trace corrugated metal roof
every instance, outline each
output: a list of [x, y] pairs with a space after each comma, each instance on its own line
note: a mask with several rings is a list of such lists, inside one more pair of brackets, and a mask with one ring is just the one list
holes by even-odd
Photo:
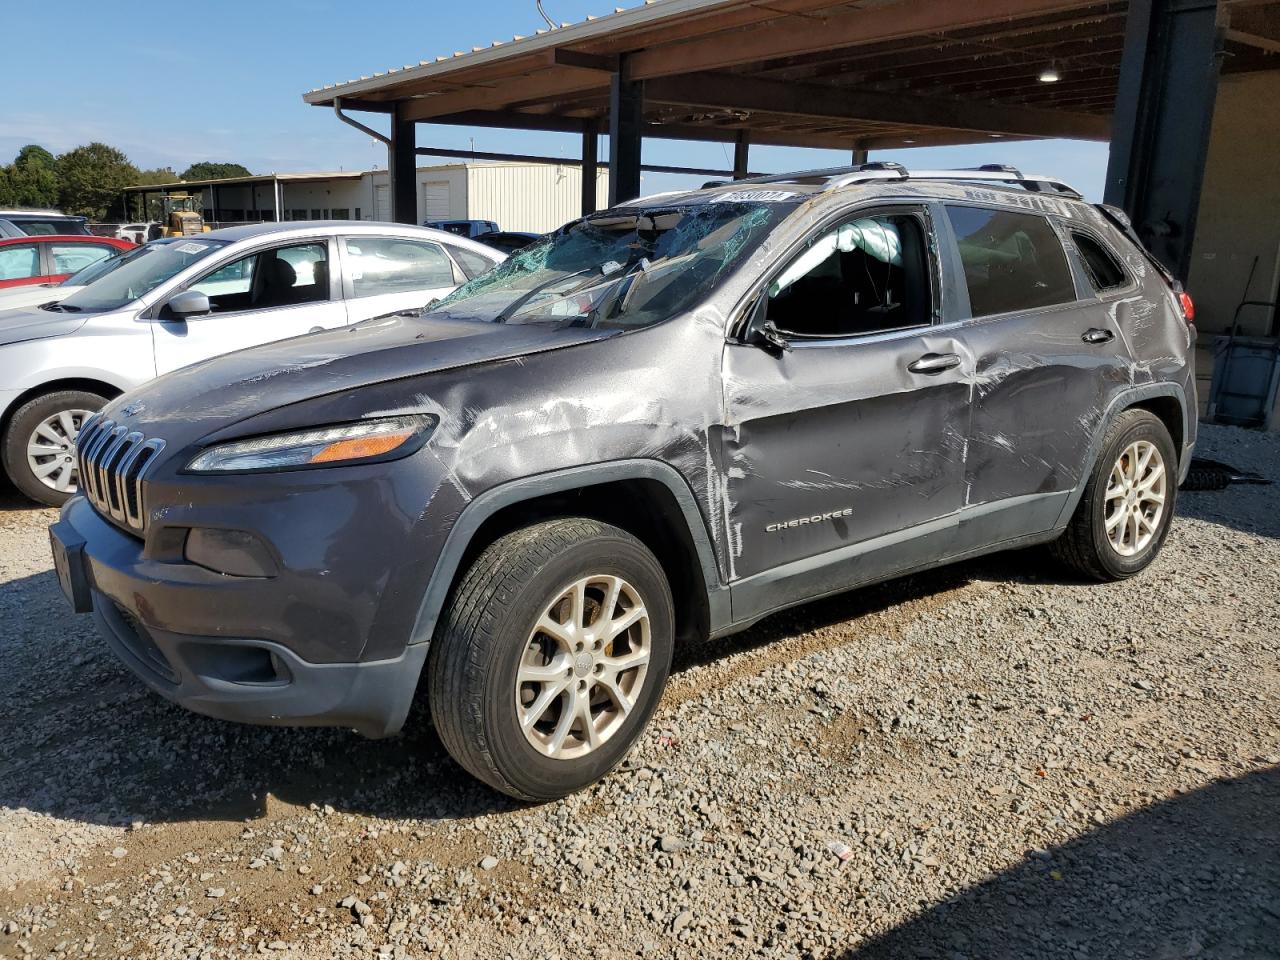
[[216, 179], [206, 179], [186, 181], [181, 180], [168, 183], [134, 185], [125, 188], [125, 192], [133, 192], [198, 188], [209, 186], [235, 185], [255, 183], [269, 183], [274, 181], [291, 182], [342, 179], [357, 179], [364, 175], [364, 171], [319, 171], [315, 172], [291, 172]]
[[613, 13], [597, 17], [592, 15], [577, 23], [566, 22], [556, 29], [540, 28], [531, 36], [516, 35], [509, 41], [494, 40], [488, 47], [474, 47], [469, 51], [456, 51], [451, 55], [438, 56], [433, 60], [422, 60], [416, 65], [405, 65], [312, 89], [302, 96], [307, 103], [326, 103], [336, 96], [358, 96], [391, 84], [433, 77], [526, 53], [532, 53], [636, 27], [646, 26], [664, 18], [721, 6], [733, 5], [737, 0], [645, 0], [641, 6], [630, 8], [616, 7]]

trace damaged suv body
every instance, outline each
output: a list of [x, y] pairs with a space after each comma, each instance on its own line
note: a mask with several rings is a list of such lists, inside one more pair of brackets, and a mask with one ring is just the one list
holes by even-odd
[[1195, 433], [1189, 302], [1135, 241], [1120, 214], [1085, 203], [1068, 186], [1001, 168], [910, 175], [897, 165], [878, 164], [740, 182], [634, 201], [568, 225], [428, 309], [205, 361], [119, 398], [87, 424], [78, 441], [83, 494], [69, 502], [51, 532], [58, 575], [77, 610], [92, 613], [112, 648], [153, 689], [200, 713], [246, 722], [345, 725], [375, 737], [399, 730], [416, 693], [425, 693], [443, 743], [463, 766], [498, 789], [534, 801], [563, 795], [596, 780], [622, 759], [657, 705], [675, 644], [733, 632], [791, 604], [982, 553], [1044, 542], [1082, 573], [1103, 580], [1132, 575], [1152, 561], [1166, 534]]

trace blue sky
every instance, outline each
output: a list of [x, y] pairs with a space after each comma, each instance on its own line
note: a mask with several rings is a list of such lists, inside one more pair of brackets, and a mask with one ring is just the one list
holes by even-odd
[[[65, 0], [54, 8], [37, 3], [5, 4], [6, 36], [24, 41], [5, 44], [10, 93], [0, 111], [0, 162], [8, 162], [20, 146], [35, 141], [56, 152], [97, 139], [121, 148], [139, 167], [170, 166], [180, 170], [198, 159], [237, 161], [257, 173], [386, 166], [385, 148], [340, 123], [328, 110], [305, 106], [300, 95], [310, 88], [531, 32], [542, 24], [533, 0], [364, 0], [221, 0], [180, 13], [172, 2]], [[967, 166], [988, 162], [1012, 163], [1029, 172], [1061, 176], [1096, 199], [1102, 194], [1107, 145], [1073, 141], [1042, 141], [879, 152], [876, 159], [895, 159], [915, 167]], [[567, 135], [421, 125], [419, 145], [575, 156], [579, 138]], [[647, 140], [644, 157], [647, 162], [710, 167], [730, 166], [731, 148], [715, 144]], [[752, 149], [752, 170], [770, 172], [849, 162], [845, 152], [758, 147]], [[548, 12], [558, 21], [577, 21], [638, 0], [543, 0]], [[672, 189], [701, 179], [645, 174], [645, 192]]]

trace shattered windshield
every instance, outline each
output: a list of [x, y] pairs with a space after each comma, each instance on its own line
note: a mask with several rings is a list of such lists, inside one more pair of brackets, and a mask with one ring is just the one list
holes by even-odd
[[719, 201], [678, 206], [612, 210], [571, 224], [512, 255], [498, 267], [467, 283], [429, 309], [431, 316], [508, 323], [552, 323], [599, 328], [638, 328], [662, 321], [706, 297], [793, 208], [793, 204]]

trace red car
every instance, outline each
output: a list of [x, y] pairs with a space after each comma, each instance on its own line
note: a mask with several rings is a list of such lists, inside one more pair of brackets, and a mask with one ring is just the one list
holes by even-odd
[[0, 289], [23, 285], [58, 282], [85, 267], [119, 251], [131, 249], [135, 246], [132, 242], [115, 238], [86, 235], [43, 235], [0, 238]]

